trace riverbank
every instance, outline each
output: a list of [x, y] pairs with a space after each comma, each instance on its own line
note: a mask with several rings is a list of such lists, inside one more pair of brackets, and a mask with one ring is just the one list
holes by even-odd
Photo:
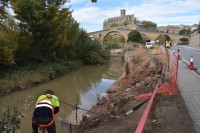
[[[143, 49], [139, 49], [138, 51], [129, 52], [129, 55], [127, 59], [128, 62], [126, 66], [127, 70], [125, 76], [120, 79], [111, 86], [107, 91], [108, 99], [100, 102], [89, 111], [93, 112], [95, 113], [87, 113], [80, 125], [79, 132], [82, 133], [130, 133], [134, 132], [148, 102], [136, 99], [136, 95], [152, 93], [156, 85], [159, 80], [163, 80], [161, 75], [162, 71], [162, 64], [161, 53], [155, 49], [151, 50], [147, 52]], [[164, 133], [168, 132], [173, 133], [179, 133], [188, 132], [195, 133], [195, 131], [193, 123], [179, 91], [173, 96], [164, 96], [159, 94], [157, 95], [143, 131], [150, 133], [156, 133], [154, 132]], [[134, 110], [131, 114], [129, 110]]]
[[81, 61], [77, 60], [73, 61], [69, 61], [55, 62], [42, 63], [26, 65], [27, 66], [17, 66], [10, 68], [6, 68], [8, 69], [1, 70], [0, 83], [0, 96], [10, 94], [11, 92], [26, 89], [35, 86], [39, 84], [45, 83], [58, 77], [60, 77], [72, 71], [76, 70], [85, 64]]

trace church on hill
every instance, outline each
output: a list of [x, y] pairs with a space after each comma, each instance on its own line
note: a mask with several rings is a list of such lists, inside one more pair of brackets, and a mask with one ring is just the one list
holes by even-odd
[[104, 23], [103, 24], [103, 30], [107, 30], [115, 28], [120, 29], [134, 29], [132, 30], [136, 29], [137, 26], [135, 22], [136, 18], [135, 19], [134, 14], [132, 15], [126, 15], [126, 11], [127, 10], [124, 9], [120, 10], [120, 16], [116, 17], [109, 18], [105, 19]]

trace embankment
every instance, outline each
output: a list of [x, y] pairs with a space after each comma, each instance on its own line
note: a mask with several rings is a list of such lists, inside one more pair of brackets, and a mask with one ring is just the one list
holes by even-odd
[[89, 113], [89, 117], [84, 118], [82, 122], [80, 127], [79, 132], [96, 133], [100, 133], [103, 129], [105, 133], [118, 133], [127, 132], [125, 133], [133, 132], [136, 127], [139, 120], [143, 112], [146, 103], [135, 111], [136, 112], [129, 114], [131, 115], [126, 115], [126, 112], [130, 110], [142, 102], [138, 101], [134, 97], [144, 93], [149, 93], [153, 91], [158, 81], [161, 77], [162, 68], [162, 64], [159, 58], [154, 55], [155, 51], [156, 50], [152, 50], [148, 52], [141, 48], [133, 51], [127, 52], [125, 57], [126, 61], [125, 66], [125, 73], [123, 77], [117, 81], [109, 88], [107, 92], [109, 100], [104, 100], [104, 102], [100, 102], [89, 111], [97, 113]]
[[75, 70], [84, 65], [82, 61], [80, 61], [76, 60], [78, 61], [74, 61], [58, 62], [60, 63], [55, 62], [51, 62], [43, 64], [35, 64], [23, 66], [18, 67], [20, 66], [5, 69], [4, 71], [2, 70], [0, 77], [0, 96], [5, 95], [6, 95], [15, 91], [17, 91], [29, 88], [39, 84], [45, 83], [49, 81], [58, 77], [60, 77], [70, 72]]

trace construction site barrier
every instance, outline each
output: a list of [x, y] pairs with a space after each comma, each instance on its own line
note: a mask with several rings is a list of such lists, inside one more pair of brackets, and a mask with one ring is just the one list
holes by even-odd
[[163, 62], [163, 69], [164, 67], [163, 71], [164, 77], [165, 82], [160, 86], [157, 93], [167, 96], [176, 95], [177, 91], [177, 86], [178, 78], [177, 80], [178, 74], [178, 63], [180, 59], [180, 50], [178, 50], [178, 54], [179, 56], [176, 55], [175, 52], [169, 50], [162, 47], [163, 57], [162, 56]]
[[[169, 83], [172, 89], [175, 91], [177, 90], [177, 83], [178, 69], [178, 62], [179, 60], [175, 53], [170, 51], [169, 54], [170, 61], [169, 62], [169, 74], [170, 78], [169, 79]], [[180, 49], [179, 51], [179, 56], [180, 54]]]
[[[176, 56], [175, 52], [170, 50], [163, 47], [160, 47], [162, 51], [163, 67], [163, 69], [162, 74], [165, 75], [164, 78], [167, 78], [165, 76], [169, 76], [167, 77], [169, 81], [162, 83], [164, 84], [157, 83], [156, 87], [154, 90], [154, 91], [151, 95], [151, 97], [146, 107], [135, 131], [135, 133], [142, 133], [143, 129], [147, 119], [151, 107], [156, 94], [158, 93], [159, 94], [167, 96], [176, 95], [177, 93], [177, 86], [178, 68], [178, 61], [181, 59], [180, 54], [180, 49], [178, 49], [178, 56]], [[167, 74], [168, 72], [168, 75], [166, 75], [164, 74]], [[148, 95], [149, 94], [145, 95], [148, 96]], [[143, 95], [142, 93], [141, 95]]]

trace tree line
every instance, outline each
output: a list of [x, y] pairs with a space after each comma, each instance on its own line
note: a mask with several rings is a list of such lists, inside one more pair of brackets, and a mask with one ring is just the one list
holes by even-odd
[[[70, 0], [5, 0], [1, 0], [0, 3], [0, 66], [11, 66], [16, 64], [24, 58], [28, 58], [30, 62], [34, 59], [47, 59], [52, 61], [65, 60], [73, 60], [77, 59], [89, 64], [103, 63], [109, 57], [106, 51], [102, 49], [100, 44], [96, 40], [91, 40], [87, 34], [86, 30], [80, 28], [79, 24], [72, 16], [72, 12], [69, 7], [65, 7], [64, 4]], [[11, 8], [14, 12], [14, 16], [8, 13]], [[91, 0], [91, 2], [96, 2], [95, 0]]]

